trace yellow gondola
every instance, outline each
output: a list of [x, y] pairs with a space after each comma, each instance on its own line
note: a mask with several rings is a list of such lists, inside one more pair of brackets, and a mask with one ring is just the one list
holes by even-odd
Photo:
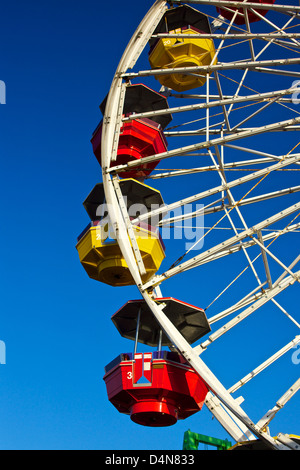
[[[109, 228], [108, 224], [103, 221], [99, 222], [92, 222], [79, 238], [76, 247], [79, 255], [80, 261], [90, 278], [114, 286], [126, 286], [135, 284], [118, 244], [116, 240], [111, 239], [108, 232]], [[139, 226], [135, 226], [134, 231], [138, 246], [142, 257], [146, 272], [142, 277], [143, 282], [147, 282], [158, 270], [165, 256], [165, 252], [163, 243], [157, 230], [150, 227], [143, 228]]]
[[[207, 16], [192, 8], [185, 5], [177, 8], [168, 10], [160, 24], [158, 26], [154, 34], [166, 33], [171, 34], [181, 34], [190, 36], [186, 38], [162, 38], [158, 40], [151, 39], [150, 46], [149, 61], [152, 69], [167, 69], [206, 66], [216, 64], [214, 43], [212, 39], [198, 37], [203, 33], [210, 33], [210, 27]], [[157, 75], [156, 78], [161, 84], [176, 91], [181, 92], [196, 88], [206, 84], [207, 74], [192, 73], [188, 73], [177, 73]], [[197, 38], [189, 37], [197, 34]]]

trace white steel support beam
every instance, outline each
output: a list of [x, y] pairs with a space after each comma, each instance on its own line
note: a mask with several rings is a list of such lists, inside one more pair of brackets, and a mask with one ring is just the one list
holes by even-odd
[[132, 69], [135, 65], [141, 53], [148, 43], [156, 27], [160, 21], [163, 15], [168, 8], [167, 5], [167, 0], [157, 0], [142, 21], [136, 31], [129, 43], [124, 53], [118, 68], [116, 75], [120, 80], [120, 75], [129, 69]]
[[229, 98], [212, 101], [185, 106], [176, 107], [172, 108], [168, 108], [164, 110], [151, 111], [142, 113], [137, 113], [130, 117], [123, 118], [123, 122], [131, 121], [132, 119], [149, 118], [169, 114], [174, 114], [183, 112], [199, 110], [204, 109], [208, 109], [221, 106], [223, 107], [227, 105], [234, 104], [245, 103], [251, 101], [257, 101], [257, 102], [278, 98], [295, 93], [295, 92], [299, 91], [299, 87], [293, 87], [288, 89], [269, 92]]
[[[184, 176], [197, 173], [206, 172], [217, 171], [217, 169], [212, 165], [208, 166], [198, 167], [188, 169], [174, 170], [166, 171], [162, 173], [158, 173], [150, 176], [146, 179], [158, 179], [162, 178], [180, 176]], [[266, 158], [239, 161], [237, 162], [232, 162], [224, 163], [223, 166], [224, 170], [237, 170], [246, 166], [258, 165], [266, 163], [270, 163], [274, 161], [274, 159], [281, 160], [285, 157], [278, 157], [272, 158], [270, 157]], [[276, 191], [277, 194], [281, 191]], [[294, 187], [298, 189], [298, 186]], [[207, 156], [207, 154], [204, 155]]]
[[[214, 254], [206, 257], [190, 268], [191, 269], [203, 265], [229, 255], [235, 253], [241, 249], [241, 244], [245, 248], [253, 247], [256, 243], [252, 240], [248, 241], [245, 241], [239, 244], [233, 245], [226, 249], [221, 250]], [[264, 241], [276, 238], [279, 236], [293, 232], [300, 229], [300, 223], [285, 228], [285, 229], [273, 232], [268, 233], [262, 237]], [[284, 278], [287, 273], [285, 270], [285, 275], [281, 278]], [[255, 257], [254, 261], [257, 259]], [[289, 268], [291, 269], [291, 265]], [[223, 228], [220, 229], [223, 230]]]
[[300, 33], [287, 33], [283, 34], [283, 32], [273, 33], [248, 33], [243, 31], [239, 32], [238, 31], [234, 33], [222, 34], [213, 33], [215, 34], [198, 34], [162, 33], [157, 34], [152, 36], [152, 38], [180, 38], [184, 39], [188, 38], [197, 39], [218, 39], [222, 40], [243, 39], [277, 39], [289, 38], [300, 39]]
[[231, 130], [233, 132], [238, 129], [247, 122], [259, 114], [270, 106], [278, 101], [277, 97], [273, 97], [275, 98], [270, 99], [265, 105], [261, 107], [256, 111], [247, 117], [242, 120], [241, 122], [234, 126]]
[[[280, 28], [263, 15], [258, 11], [253, 10], [253, 8], [250, 8], [251, 13], [252, 13], [257, 16], [260, 20], [262, 20], [272, 27], [275, 30], [280, 31], [285, 37], [285, 32], [284, 30]], [[300, 46], [299, 42], [294, 39], [292, 39], [292, 42], [298, 47]]]
[[[195, 348], [198, 353], [207, 348], [213, 342], [231, 329], [268, 302], [270, 300], [288, 287], [292, 285], [296, 282], [296, 277], [290, 276], [281, 281], [274, 289], [274, 287], [263, 294], [261, 298], [220, 328], [220, 329], [215, 332], [203, 343]], [[297, 271], [296, 275], [299, 280], [300, 271]]]
[[[291, 12], [291, 11], [295, 14], [300, 14], [300, 7], [293, 5], [272, 4], [253, 2], [248, 2], [246, 3], [241, 1], [221, 0], [185, 0], [184, 3], [191, 4], [207, 5], [211, 5], [219, 7], [226, 6], [230, 8], [253, 8], [256, 10], [271, 10], [283, 12]], [[182, 3], [181, 1], [173, 0], [174, 4]]]
[[[164, 206], [164, 208], [157, 209], [149, 212], [148, 217], [157, 216], [158, 215], [166, 211], [166, 210], [171, 211], [187, 204], [189, 204], [219, 193], [248, 182], [258, 178], [262, 177], [267, 174], [280, 169], [297, 162], [300, 161], [300, 155], [296, 155], [295, 157], [284, 158], [278, 163], [252, 173], [246, 176], [232, 181], [226, 184], [223, 184], [181, 200]], [[144, 214], [135, 219], [132, 223], [138, 223], [146, 219], [147, 216]]]
[[297, 337], [286, 345], [265, 361], [263, 363], [237, 382], [237, 383], [228, 389], [229, 393], [233, 393], [239, 389], [263, 371], [288, 352], [298, 344], [300, 343], [300, 336], [295, 336]]
[[[117, 158], [117, 154], [119, 142], [121, 126], [122, 124], [122, 120], [124, 104], [126, 91], [126, 84], [122, 83], [120, 87], [120, 94], [117, 113], [115, 123], [115, 128], [114, 137], [111, 156], [111, 162], [115, 162]], [[108, 123], [109, 125], [109, 118], [105, 118], [108, 119], [107, 125]]]
[[[210, 325], [241, 309], [245, 307], [251, 303], [258, 300], [263, 296], [266, 291], [262, 289], [266, 283], [261, 284], [263, 285], [258, 286], [254, 289], [248, 294], [235, 304], [225, 310], [222, 311], [212, 317], [208, 318], [209, 323]], [[286, 276], [287, 272], [286, 271], [274, 282], [273, 287], [277, 286]], [[300, 328], [299, 323], [294, 320], [285, 310], [284, 312], [279, 304], [277, 306], [282, 310], [285, 315], [287, 315], [290, 320], [295, 323], [298, 328]], [[289, 269], [291, 269], [298, 263], [300, 259], [300, 255], [290, 264]], [[277, 304], [273, 297], [273, 303]], [[259, 289], [260, 293], [256, 293]]]
[[[218, 313], [212, 317], [208, 318], [208, 321], [210, 325], [219, 321], [229, 315], [239, 310], [240, 310], [248, 305], [261, 298], [264, 293], [264, 291], [262, 290], [266, 283], [261, 284], [263, 285], [258, 286], [245, 296], [239, 301], [235, 304], [225, 310], [222, 311]], [[255, 292], [260, 291], [259, 294]]]
[[260, 243], [262, 256], [263, 261], [268, 285], [271, 290], [272, 287], [272, 280], [269, 265], [265, 249], [261, 248], [264, 247], [263, 238], [261, 231], [260, 230], [257, 232], [257, 236]]
[[174, 72], [182, 74], [199, 73], [204, 74], [211, 73], [216, 71], [220, 71], [236, 69], [245, 70], [254, 70], [258, 67], [278, 66], [279, 67], [287, 65], [300, 65], [300, 58], [293, 58], [289, 59], [279, 59], [255, 61], [250, 60], [248, 61], [240, 61], [225, 63], [219, 63], [215, 65], [203, 66], [197, 66], [183, 67], [164, 69], [146, 70], [135, 73], [127, 73], [123, 74], [123, 79], [132, 79], [140, 77], [156, 76], [163, 75], [169, 75], [174, 74]]
[[291, 450], [300, 450], [300, 445], [296, 442], [287, 434], [279, 433], [277, 437], [277, 441], [281, 443], [286, 447]]
[[236, 442], [240, 442], [244, 440], [255, 440], [254, 436], [250, 433], [248, 429], [244, 424], [240, 422], [236, 422], [234, 417], [219, 399], [210, 392], [206, 395], [205, 405], [218, 421], [222, 426], [231, 436]]
[[[276, 415], [297, 392], [299, 391], [300, 387], [300, 379], [298, 379], [278, 401], [277, 401], [275, 406], [270, 410], [261, 418], [257, 424], [257, 425], [260, 429], [264, 429], [267, 425], [268, 426], [271, 421]], [[299, 338], [297, 343], [298, 344], [299, 342]]]
[[[275, 281], [273, 285], [274, 287], [278, 285], [281, 281], [287, 275], [287, 271], [284, 271], [282, 275]], [[300, 260], [300, 255], [298, 255], [293, 262], [289, 265], [289, 269], [292, 269]]]
[[232, 135], [227, 135], [224, 137], [214, 139], [197, 144], [195, 144], [172, 150], [151, 156], [142, 158], [137, 161], [130, 161], [124, 165], [120, 165], [105, 169], [109, 173], [118, 172], [136, 167], [142, 164], [158, 161], [168, 158], [179, 156], [202, 149], [206, 149], [212, 147], [220, 145], [224, 145], [234, 141], [258, 135], [269, 132], [275, 131], [279, 129], [283, 129], [289, 126], [300, 124], [300, 117], [275, 123], [260, 127], [247, 129], [249, 130], [239, 132]]
[[[262, 195], [250, 198], [246, 198], [236, 203], [238, 206], [242, 206], [256, 203], [290, 194], [300, 191], [300, 186], [295, 186], [297, 187], [290, 188], [284, 189], [286, 190], [281, 190], [270, 193], [262, 194]], [[230, 208], [230, 205], [225, 205], [221, 206], [215, 206], [211, 208], [204, 208], [203, 213], [204, 211], [204, 215], [206, 215], [224, 210], [226, 208]], [[163, 221], [161, 223], [163, 226]], [[190, 216], [193, 214], [189, 214]]]
[[[237, 230], [230, 215], [231, 210], [235, 209], [244, 227], [244, 229], [248, 229], [247, 225], [233, 196], [230, 189], [227, 189], [226, 194], [227, 194], [227, 198], [231, 207], [229, 210], [226, 207], [224, 210], [227, 217], [236, 235], [238, 234]], [[215, 147], [215, 151], [218, 159], [219, 167], [220, 168], [219, 173], [222, 183], [227, 185], [226, 177], [224, 172], [223, 163], [218, 147]], [[247, 250], [243, 246], [242, 242], [238, 242], [248, 262], [251, 267], [253, 273], [259, 285], [261, 284], [261, 282], [253, 264], [248, 254]], [[211, 155], [211, 159], [217, 168], [217, 165], [214, 159], [213, 155]]]
[[[233, 144], [224, 144], [224, 146], [230, 148], [247, 153], [248, 153], [271, 159], [280, 161], [281, 160], [284, 158], [287, 158], [284, 156], [279, 156], [265, 152], [249, 148], [245, 147], [238, 146]], [[296, 155], [295, 154], [289, 154], [287, 157], [291, 157]]]
[[215, 254], [219, 253], [228, 248], [236, 244], [242, 240], [252, 235], [258, 231], [263, 229], [284, 218], [299, 210], [300, 210], [300, 202], [299, 202], [275, 215], [254, 226], [253, 227], [243, 231], [237, 235], [236, 235], [217, 245], [195, 256], [191, 259], [175, 267], [170, 269], [162, 274], [163, 275], [156, 276], [143, 287], [145, 288], [154, 285], [158, 284], [164, 280], [193, 267], [198, 263]]
[[262, 73], [273, 74], [277, 75], [293, 77], [298, 78], [300, 77], [300, 72], [285, 70], [279, 70], [273, 69], [266, 67], [256, 67], [253, 71]]
[[272, 301], [281, 311], [283, 313], [300, 329], [300, 325], [299, 322], [296, 321], [282, 306], [274, 299], [272, 299]]
[[[263, 243], [262, 243], [254, 237], [251, 236], [255, 243], [259, 245], [262, 251], [266, 253], [271, 257], [287, 272], [293, 277], [295, 276], [293, 272], [280, 261], [269, 249], [265, 247]], [[299, 280], [298, 277], [296, 278], [297, 282]], [[259, 230], [258, 233], [260, 232]]]
[[[259, 128], [240, 127], [230, 130], [220, 127], [224, 125], [224, 121], [216, 124], [212, 124], [210, 127], [210, 135], [218, 135], [223, 134], [228, 135], [233, 134], [240, 138], [240, 133], [245, 132], [250, 130], [252, 131]], [[166, 137], [189, 137], [206, 135], [206, 128], [196, 129], [198, 130], [184, 131], [167, 131], [164, 133]], [[282, 132], [282, 131], [286, 132], [293, 131], [291, 132], [300, 131], [300, 125], [294, 126], [290, 126], [288, 125], [283, 128], [273, 129], [272, 132]], [[219, 128], [215, 127], [219, 125]]]

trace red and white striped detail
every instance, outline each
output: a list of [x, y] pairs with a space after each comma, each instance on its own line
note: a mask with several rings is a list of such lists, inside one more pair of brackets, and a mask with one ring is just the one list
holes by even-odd
[[152, 353], [138, 353], [134, 355], [133, 374], [133, 384], [137, 384], [139, 380], [143, 377], [145, 378], [147, 382], [152, 383]]

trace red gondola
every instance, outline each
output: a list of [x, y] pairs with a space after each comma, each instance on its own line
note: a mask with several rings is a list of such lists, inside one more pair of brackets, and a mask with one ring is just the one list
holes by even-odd
[[[174, 425], [178, 420], [184, 419], [201, 410], [208, 391], [206, 383], [185, 360], [178, 352], [161, 350], [163, 346], [172, 346], [169, 338], [164, 334], [149, 308], [144, 300], [134, 300], [128, 302], [112, 316], [112, 320], [120, 333], [125, 338], [135, 340], [134, 352], [120, 355], [105, 368], [105, 381], [109, 400], [117, 409], [121, 413], [128, 414], [135, 423], [153, 427]], [[162, 298], [155, 301], [165, 304], [164, 313], [181, 333], [186, 340], [192, 344], [211, 330], [205, 314], [203, 310], [173, 298]], [[137, 352], [137, 342], [153, 347], [157, 345], [157, 352]]]
[[[217, 12], [223, 16], [225, 18], [230, 21], [231, 21], [236, 10], [235, 8], [229, 9], [233, 11], [226, 10], [223, 8], [217, 7]], [[235, 18], [234, 23], [238, 25], [244, 25], [246, 21], [245, 19], [244, 12], [243, 8], [239, 8], [241, 9], [238, 9], [238, 13]], [[253, 12], [249, 10], [247, 10], [248, 18], [250, 23], [260, 21], [258, 20], [262, 19]], [[275, 3], [275, 0], [255, 0], [254, 4], [255, 3], [265, 4], [269, 4], [271, 5]], [[268, 10], [258, 9], [257, 12], [262, 15], [265, 16], [268, 12]]]
[[179, 354], [165, 351], [158, 351], [153, 353], [122, 354], [106, 368], [105, 381], [109, 400], [121, 413], [128, 414], [135, 423], [146, 426], [157, 427], [169, 426], [175, 424], [177, 420], [184, 419], [201, 410], [208, 391], [206, 384], [199, 376], [184, 360]]
[[[112, 166], [127, 164], [130, 161], [139, 159], [156, 154], [162, 153], [167, 151], [167, 142], [160, 125], [152, 120], [146, 119], [135, 119], [137, 120], [128, 121], [124, 123], [121, 129], [116, 161], [112, 163]], [[132, 178], [142, 180], [152, 172], [154, 168], [158, 165], [159, 161], [143, 164], [130, 170], [119, 173], [122, 178]], [[102, 122], [95, 131], [91, 140], [94, 153], [99, 163], [101, 164], [101, 149], [102, 127]]]

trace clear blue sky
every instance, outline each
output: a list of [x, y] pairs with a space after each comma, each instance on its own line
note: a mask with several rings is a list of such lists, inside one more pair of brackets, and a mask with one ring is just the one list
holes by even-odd
[[[133, 347], [115, 329], [110, 318], [127, 300], [137, 298], [137, 290], [133, 287], [117, 290], [90, 280], [80, 265], [75, 247], [77, 236], [89, 222], [81, 203], [95, 184], [101, 180], [100, 168], [92, 152], [90, 137], [100, 119], [99, 105], [108, 91], [115, 69], [129, 39], [151, 4], [150, 0], [126, 2], [77, 1], [73, 0], [45, 2], [18, 0], [1, 4], [0, 53], [0, 79], [7, 84], [7, 104], [0, 107], [1, 201], [1, 292], [0, 339], [6, 343], [7, 365], [0, 365], [0, 449], [181, 449], [184, 430], [189, 428], [193, 431], [222, 438], [229, 436], [206, 410], [172, 428], [150, 429], [133, 424], [128, 417], [118, 413], [108, 401], [103, 380], [104, 366], [120, 353]], [[253, 391], [254, 400], [249, 407], [249, 414], [255, 413], [255, 401], [263, 400], [265, 412], [296, 378], [299, 370], [288, 357], [283, 364], [282, 373], [288, 379], [284, 386], [265, 396], [264, 387], [273, 377], [268, 372], [260, 384], [262, 394]], [[274, 424], [273, 432], [300, 432], [298, 425], [299, 398], [295, 398]], [[224, 364], [221, 350], [217, 349], [209, 360], [216, 373], [229, 369], [233, 358]], [[188, 275], [184, 300], [202, 307], [198, 292], [188, 292]], [[201, 285], [208, 304], [211, 281], [203, 279]], [[242, 373], [249, 372], [248, 367], [259, 365], [255, 356]], [[176, 296], [176, 284], [170, 283], [168, 294]], [[240, 356], [247, 358], [250, 350], [245, 348]], [[229, 374], [227, 386], [232, 385], [234, 379]], [[281, 375], [274, 382], [281, 382]]]

